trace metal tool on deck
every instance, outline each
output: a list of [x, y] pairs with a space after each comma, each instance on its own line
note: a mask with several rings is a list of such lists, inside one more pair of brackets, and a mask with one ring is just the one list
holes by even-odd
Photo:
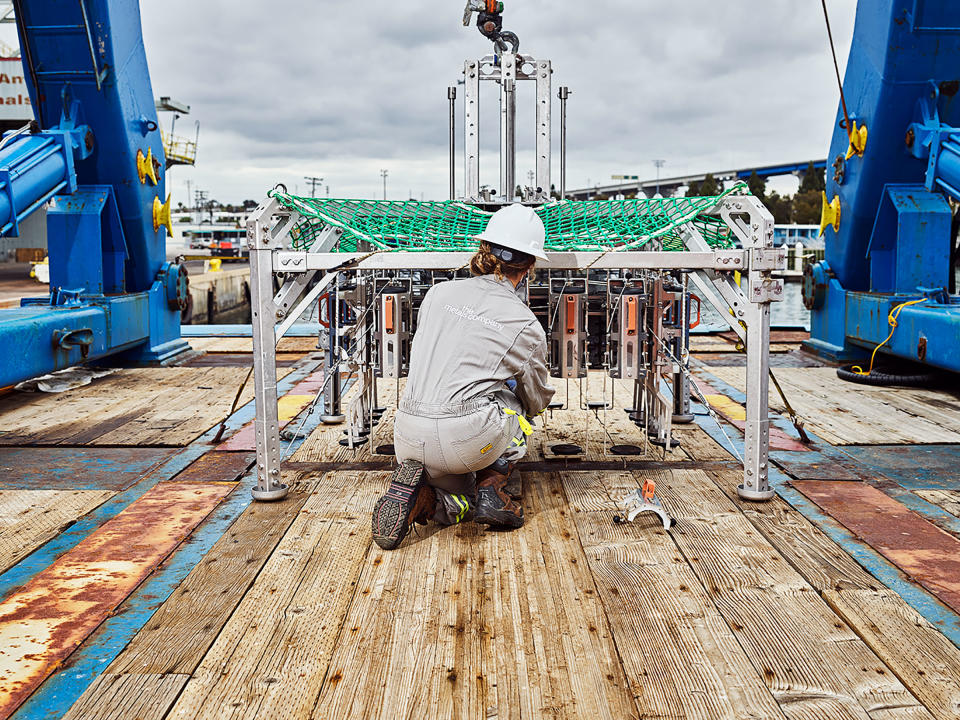
[[626, 509], [626, 518], [617, 514], [614, 518], [614, 523], [633, 522], [641, 513], [650, 512], [656, 514], [660, 519], [665, 530], [669, 530], [675, 524], [675, 520], [667, 513], [660, 501], [656, 496], [656, 483], [649, 478], [644, 480], [643, 486], [625, 496], [620, 504]]

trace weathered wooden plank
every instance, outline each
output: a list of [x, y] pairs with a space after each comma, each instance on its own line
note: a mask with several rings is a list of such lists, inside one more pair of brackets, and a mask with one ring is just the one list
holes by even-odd
[[5, 571], [63, 529], [113, 496], [112, 491], [20, 490], [0, 490], [0, 573]]
[[682, 450], [691, 460], [704, 462], [717, 461], [735, 461], [735, 457], [729, 451], [719, 444], [698, 425], [677, 426], [674, 430], [674, 434], [679, 443]]
[[756, 668], [760, 668], [785, 714], [793, 719], [817, 716], [836, 718], [928, 718], [932, 717], [869, 647], [783, 558], [705, 473], [698, 471], [673, 471], [670, 481], [662, 486], [662, 497], [679, 522], [673, 536]]
[[[469, 606], [483, 601], [474, 584], [477, 570], [469, 545], [461, 545], [456, 538], [463, 531], [475, 536], [480, 532], [474, 525], [448, 530], [433, 526], [406, 540], [400, 549], [386, 553], [373, 545], [357, 582], [355, 597], [350, 607], [312, 718], [359, 717], [481, 717], [484, 711], [469, 692], [483, 680], [466, 671], [464, 657], [475, 631], [477, 619]], [[425, 709], [419, 716], [413, 711], [417, 705]]]
[[322, 478], [299, 481], [285, 476], [284, 481], [292, 484], [290, 496], [282, 503], [255, 503], [250, 505], [157, 611], [106, 671], [115, 674], [145, 675], [192, 674], [274, 550]]
[[[911, 390], [908, 397], [899, 391], [847, 383], [837, 378], [834, 368], [783, 368], [777, 370], [777, 376], [795, 409], [804, 419], [812, 431], [832, 444], [903, 444], [960, 443], [960, 403], [954, 395], [945, 391]], [[744, 368], [711, 366], [705, 370], [743, 392], [745, 388]], [[779, 412], [784, 405], [771, 385], [770, 406]]]
[[[241, 337], [204, 337], [202, 338], [190, 338], [189, 343], [194, 350], [217, 354], [222, 353], [252, 353], [252, 339]], [[317, 346], [317, 339], [313, 337], [284, 337], [279, 340], [277, 347], [277, 353], [298, 353], [323, 352]]]
[[642, 515], [632, 524], [615, 525], [611, 520], [620, 499], [639, 485], [630, 473], [563, 473], [562, 479], [570, 500], [572, 519], [579, 533], [623, 663], [642, 717], [673, 719], [754, 718], [783, 718], [783, 713], [681, 553], [653, 516]]
[[355, 474], [337, 473], [329, 475], [318, 491], [311, 496], [206, 655], [169, 714], [171, 718], [247, 717], [252, 718], [304, 718], [310, 713], [326, 673], [330, 657], [355, 587], [360, 564], [369, 546], [368, 516], [363, 511], [371, 506], [370, 487], [359, 485]]
[[[139, 368], [122, 370], [82, 387], [58, 394], [16, 394], [0, 399], [0, 413], [4, 430], [0, 435], [0, 445], [143, 445], [181, 446], [187, 444], [226, 417], [247, 370], [241, 367], [178, 367], [174, 368]], [[247, 383], [240, 401], [241, 406], [252, 399], [252, 383]], [[278, 377], [284, 376], [290, 369], [279, 369]]]
[[160, 483], [0, 603], [0, 682], [8, 691], [0, 696], [0, 717], [5, 718], [98, 626], [209, 513], [235, 486], [227, 484], [169, 482]]
[[313, 717], [426, 717], [449, 718], [578, 717], [623, 718], [637, 715], [578, 538], [570, 525], [563, 491], [547, 475], [528, 482], [527, 523], [522, 530], [510, 533], [484, 533], [475, 525], [441, 529], [432, 526], [391, 554], [372, 549]]
[[898, 595], [881, 584], [820, 529], [778, 497], [767, 503], [751, 503], [738, 498], [735, 487], [743, 480], [737, 472], [719, 472], [711, 474], [721, 489], [773, 546], [821, 595], [827, 603], [855, 631], [938, 720], [951, 720], [960, 716], [960, 650]]
[[960, 491], [952, 490], [919, 490], [915, 493], [929, 502], [939, 506], [954, 515], [960, 517]]
[[[543, 665], [533, 672], [546, 675], [550, 682], [547, 708], [563, 708], [557, 715], [569, 717], [620, 718], [633, 716], [637, 710], [613, 634], [578, 532], [572, 520], [568, 500], [558, 474], [536, 474], [526, 483], [524, 502], [527, 520], [523, 532], [513, 534], [509, 539], [520, 546], [525, 572], [521, 578], [501, 565], [499, 575], [521, 583], [513, 590], [520, 596], [525, 594], [532, 605], [529, 615], [521, 613], [519, 617], [533, 625], [533, 632], [523, 645], [543, 648]], [[507, 673], [527, 655], [505, 636], [493, 666]], [[533, 679], [529, 674], [510, 679], [520, 687]], [[492, 636], [497, 640], [500, 627], [499, 623], [492, 627]], [[491, 602], [496, 602], [498, 596], [490, 588]], [[533, 716], [544, 714], [545, 708], [535, 709]], [[504, 542], [508, 536], [502, 535], [496, 538]]]
[[96, 679], [81, 699], [63, 716], [63, 720], [161, 720], [165, 717], [167, 710], [189, 680], [189, 675], [159, 675], [155, 674], [123, 675], [106, 673]]

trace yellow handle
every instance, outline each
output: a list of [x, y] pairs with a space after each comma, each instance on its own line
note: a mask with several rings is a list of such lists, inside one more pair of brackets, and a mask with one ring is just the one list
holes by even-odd
[[503, 408], [503, 412], [507, 415], [516, 416], [523, 434], [529, 436], [533, 434], [534, 430], [532, 425], [526, 418], [510, 408]]

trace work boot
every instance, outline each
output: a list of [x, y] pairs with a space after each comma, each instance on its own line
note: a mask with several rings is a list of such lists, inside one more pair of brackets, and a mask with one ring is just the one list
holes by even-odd
[[477, 502], [472, 519], [476, 522], [498, 528], [515, 529], [522, 527], [524, 520], [522, 507], [513, 500], [505, 490], [508, 477], [492, 468], [478, 472]]
[[505, 483], [504, 492], [514, 500], [518, 501], [522, 500], [523, 492], [523, 480], [521, 472], [512, 464]]
[[411, 526], [415, 523], [425, 524], [434, 510], [436, 499], [433, 489], [426, 484], [427, 476], [422, 465], [418, 462], [404, 462], [397, 467], [393, 474], [387, 492], [376, 502], [372, 516], [372, 532], [374, 540], [378, 546], [386, 550], [391, 550], [397, 548], [409, 532]]
[[509, 462], [501, 457], [485, 470], [480, 472], [479, 477], [483, 477], [483, 473], [496, 472], [507, 477], [504, 492], [513, 499], [519, 501], [522, 499], [522, 493], [523, 489], [521, 472], [517, 469], [517, 462]]

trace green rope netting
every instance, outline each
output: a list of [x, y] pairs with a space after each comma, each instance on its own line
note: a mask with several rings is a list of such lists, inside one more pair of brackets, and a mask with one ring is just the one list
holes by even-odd
[[[458, 201], [380, 201], [309, 198], [294, 196], [275, 190], [270, 194], [284, 207], [297, 212], [301, 217], [291, 232], [294, 249], [309, 250], [322, 232], [331, 227], [341, 228], [343, 233], [335, 250], [342, 252], [373, 250], [434, 251], [474, 251], [477, 245], [475, 237], [487, 227], [491, 213]], [[731, 248], [735, 241], [723, 220], [708, 214], [727, 195], [748, 193], [745, 183], [738, 183], [720, 195], [707, 197], [552, 202], [536, 209], [546, 228], [546, 250], [551, 251], [599, 251], [638, 250], [653, 242], [665, 250], [683, 250], [679, 228], [688, 223], [693, 224], [712, 248]]]

